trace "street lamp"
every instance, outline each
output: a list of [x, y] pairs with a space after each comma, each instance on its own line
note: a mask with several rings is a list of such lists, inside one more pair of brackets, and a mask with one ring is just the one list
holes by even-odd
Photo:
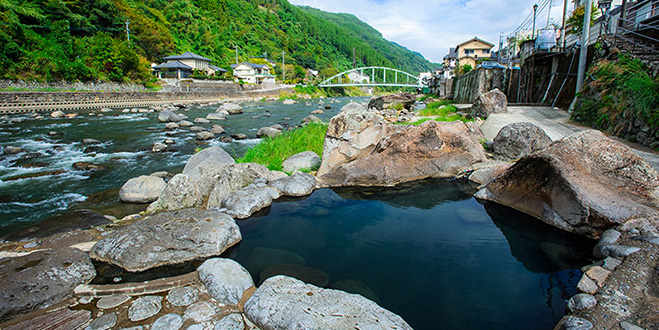
[[602, 1], [598, 1], [598, 8], [602, 11], [602, 15], [606, 15], [606, 14], [609, 10], [611, 7], [612, 0], [606, 0]]
[[539, 5], [535, 4], [533, 6], [533, 23], [532, 34], [532, 38], [530, 39], [535, 39], [535, 34], [536, 18], [536, 14], [538, 6]]
[[285, 51], [282, 51], [282, 83], [284, 83], [285, 79]]

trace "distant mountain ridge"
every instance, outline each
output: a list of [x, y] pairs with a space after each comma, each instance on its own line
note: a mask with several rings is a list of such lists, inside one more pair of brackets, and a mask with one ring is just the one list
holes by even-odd
[[[149, 67], [152, 62], [160, 63], [164, 57], [189, 51], [213, 59], [213, 64], [225, 68], [236, 61], [236, 46], [238, 50], [238, 61], [247, 61], [253, 58], [265, 58], [281, 63], [282, 52], [286, 53], [286, 77], [299, 78], [305, 75], [305, 69], [315, 69], [327, 76], [353, 67], [353, 48], [358, 66], [383, 66], [397, 68], [414, 74], [428, 70], [435, 66], [420, 55], [383, 38], [380, 32], [352, 15], [330, 13], [309, 7], [297, 7], [284, 0], [72, 0], [0, 0], [0, 63], [4, 69], [0, 74], [0, 78], [48, 81], [103, 80], [133, 82], [144, 82], [152, 79]], [[126, 24], [129, 28], [130, 44], [127, 40]]]

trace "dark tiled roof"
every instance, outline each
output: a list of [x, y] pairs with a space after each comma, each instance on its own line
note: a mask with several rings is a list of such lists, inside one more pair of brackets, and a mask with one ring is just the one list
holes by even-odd
[[185, 69], [189, 70], [193, 69], [189, 66], [179, 61], [173, 61], [171, 62], [167, 62], [154, 67], [154, 69]]
[[461, 43], [456, 46], [456, 48], [459, 48], [460, 46], [472, 41], [479, 41], [489, 45], [492, 47], [494, 47], [494, 44], [491, 43], [481, 39], [477, 37], [475, 37], [471, 39]]
[[210, 68], [216, 71], [226, 72], [228, 71], [224, 69], [213, 65], [209, 65], [209, 69]]
[[190, 52], [186, 52], [180, 55], [169, 56], [164, 58], [164, 60], [178, 60], [191, 59], [200, 60], [204, 61], [211, 62], [211, 59], [206, 58], [197, 54], [195, 54]]

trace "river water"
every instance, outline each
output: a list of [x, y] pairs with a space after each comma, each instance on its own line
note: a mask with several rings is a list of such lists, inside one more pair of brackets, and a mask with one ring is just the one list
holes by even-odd
[[[282, 198], [247, 220], [238, 221], [244, 240], [224, 255], [238, 261], [250, 271], [256, 283], [276, 272], [293, 272], [320, 282], [325, 286], [362, 294], [401, 316], [416, 329], [551, 329], [565, 313], [565, 300], [577, 292], [575, 288], [581, 276], [580, 266], [586, 264], [593, 243], [557, 230], [516, 211], [490, 203], [480, 203], [472, 197], [475, 187], [466, 182], [446, 180], [428, 180], [387, 188], [356, 188], [320, 189], [304, 198]], [[75, 208], [91, 208], [103, 214], [113, 214], [112, 207], [104, 209], [99, 205], [117, 199], [117, 189], [130, 178], [159, 171], [179, 172], [195, 149], [206, 146], [196, 141], [194, 134], [182, 129], [170, 137], [154, 113], [123, 113], [116, 111], [100, 117], [86, 114], [70, 119], [34, 119], [27, 117], [12, 117], [0, 125], [0, 145], [25, 148], [26, 152], [18, 155], [2, 155], [0, 159], [0, 237]], [[293, 126], [320, 106], [317, 99], [308, 104], [284, 105], [280, 102], [243, 103], [245, 113], [217, 123], [225, 127], [228, 134], [245, 133], [250, 139], [229, 143], [212, 141], [237, 158], [259, 141], [255, 135], [259, 127], [277, 124]], [[118, 276], [127, 282], [165, 276], [165, 269], [156, 274], [114, 274], [100, 265], [98, 283], [104, 283]], [[191, 121], [215, 111], [217, 105], [192, 107], [184, 112]], [[152, 144], [174, 138], [174, 151], [154, 154], [150, 150]], [[71, 164], [81, 161], [102, 165], [106, 169], [94, 172], [74, 170]], [[328, 121], [350, 98], [337, 99], [320, 118]], [[192, 270], [200, 261], [174, 267], [172, 274]], [[82, 138], [95, 138], [104, 143], [92, 146], [81, 144]], [[21, 176], [45, 173], [49, 175], [16, 179]], [[123, 205], [116, 215], [131, 211]], [[61, 134], [49, 137], [51, 131]]]

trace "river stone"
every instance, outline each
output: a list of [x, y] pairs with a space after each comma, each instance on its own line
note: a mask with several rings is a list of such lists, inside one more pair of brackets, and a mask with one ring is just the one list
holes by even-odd
[[227, 103], [219, 107], [217, 112], [219, 112], [226, 111], [228, 114], [233, 115], [239, 114], [243, 113], [243, 110], [241, 106], [236, 104], [231, 103]]
[[147, 319], [157, 314], [162, 308], [162, 296], [144, 296], [135, 300], [131, 305], [128, 311], [128, 317], [131, 321], [135, 322]]
[[636, 247], [621, 245], [617, 245], [613, 244], [611, 245], [601, 244], [597, 244], [594, 249], [594, 253], [593, 253], [596, 258], [601, 258], [612, 257], [617, 258], [626, 257], [641, 250], [640, 248]]
[[93, 320], [84, 330], [106, 330], [110, 329], [116, 325], [117, 321], [117, 315], [114, 313], [109, 313], [101, 316]]
[[317, 110], [314, 110], [310, 113], [313, 114], [324, 114], [324, 111], [320, 109], [315, 109]]
[[279, 275], [284, 275], [292, 277], [307, 283], [322, 287], [328, 287], [330, 276], [325, 272], [321, 270], [303, 265], [299, 264], [291, 264], [283, 263], [273, 265], [266, 268], [259, 274], [259, 283], [262, 283], [269, 278]]
[[620, 232], [614, 229], [608, 229], [601, 234], [599, 240], [598, 239], [598, 244], [604, 244], [606, 245], [615, 244], [621, 236]]
[[199, 295], [199, 291], [197, 288], [190, 286], [184, 286], [186, 287], [181, 287], [173, 289], [169, 292], [166, 298], [172, 305], [177, 306], [187, 306], [197, 301]]
[[209, 320], [213, 318], [218, 312], [216, 307], [207, 301], [203, 301], [198, 303], [191, 305], [186, 309], [184, 316], [186, 319], [190, 319], [196, 322], [204, 322]]
[[160, 194], [159, 198], [150, 206], [150, 210], [158, 210], [173, 211], [187, 208], [191, 208], [201, 206], [202, 202], [202, 194], [196, 182], [194, 181], [188, 176], [184, 174], [177, 174], [170, 180]]
[[177, 114], [170, 110], [162, 110], [158, 115], [158, 120], [161, 122], [178, 122], [184, 119], [181, 115]]
[[251, 270], [256, 274], [260, 274], [264, 269], [272, 265], [284, 263], [293, 264], [305, 264], [306, 262], [304, 258], [294, 253], [288, 251], [261, 247], [258, 247], [251, 251], [244, 263], [245, 267]]
[[218, 255], [239, 242], [242, 238], [238, 227], [231, 217], [218, 211], [197, 209], [186, 209], [175, 212], [164, 212], [152, 216], [148, 216], [136, 223], [116, 230], [95, 244], [90, 251], [90, 256], [94, 259], [113, 264], [132, 272], [138, 272], [164, 265], [176, 264], [191, 260]]
[[286, 99], [283, 101], [283, 105], [292, 105], [298, 103], [295, 100], [291, 99]]
[[206, 119], [211, 120], [226, 120], [226, 116], [224, 114], [220, 113], [209, 113], [206, 118]]
[[470, 111], [471, 117], [475, 118], [479, 117], [484, 119], [488, 118], [490, 114], [495, 113], [503, 113], [507, 112], [507, 96], [498, 89], [493, 90], [488, 92], [480, 95], [478, 97], [473, 104]]
[[[276, 276], [265, 281], [248, 300], [244, 308], [246, 317], [262, 330], [328, 329], [412, 329], [401, 317], [384, 309], [373, 302], [359, 295], [346, 293], [342, 291], [329, 289], [323, 289], [286, 276]], [[338, 314], [344, 317], [331, 317]]]
[[416, 101], [415, 95], [407, 92], [406, 93], [390, 94], [391, 95], [378, 96], [371, 99], [368, 104], [368, 109], [373, 109], [380, 110], [387, 109], [397, 104], [401, 104], [404, 108], [409, 110]]
[[250, 217], [255, 212], [271, 205], [272, 201], [280, 197], [281, 195], [277, 189], [270, 187], [248, 186], [229, 195], [222, 203], [223, 207], [227, 208], [227, 213], [232, 216], [238, 219], [244, 219]]
[[161, 191], [166, 187], [166, 182], [161, 178], [153, 176], [139, 176], [141, 177], [129, 179], [121, 188], [119, 192], [120, 201], [134, 203], [149, 203], [157, 200]]
[[580, 280], [577, 285], [577, 290], [581, 291], [581, 292], [593, 295], [594, 294], [598, 291], [598, 287], [596, 282], [591, 279], [585, 274], [583, 274]]
[[191, 127], [195, 125], [192, 122], [184, 120], [183, 120], [178, 123], [178, 125], [181, 127]]
[[207, 124], [211, 122], [208, 119], [204, 118], [196, 118], [192, 121], [195, 123], [202, 124]]
[[66, 117], [66, 114], [64, 112], [57, 110], [59, 111], [55, 111], [50, 114], [51, 118], [61, 118]]
[[591, 308], [597, 306], [597, 299], [593, 296], [589, 294], [581, 293], [570, 298], [568, 302], [568, 307], [570, 311], [574, 313], [582, 310]]
[[264, 138], [273, 138], [279, 135], [281, 135], [282, 131], [271, 127], [263, 127], [259, 129], [257, 133], [257, 137]]
[[499, 175], [507, 170], [513, 164], [509, 163], [499, 163], [494, 165], [474, 170], [469, 176], [468, 179], [473, 182], [480, 184], [486, 184]]
[[4, 146], [3, 153], [5, 154], [9, 154], [9, 155], [13, 154], [17, 154], [25, 151], [23, 149], [19, 147], [10, 146], [6, 146], [5, 148]]
[[179, 128], [180, 126], [180, 125], [174, 122], [170, 122], [165, 125], [165, 128], [168, 130], [174, 130]]
[[153, 324], [149, 330], [176, 330], [180, 329], [183, 324], [183, 319], [179, 314], [170, 313], [162, 316], [157, 319]]
[[543, 129], [529, 122], [520, 122], [507, 125], [502, 128], [494, 139], [492, 147], [495, 155], [503, 159], [517, 159], [532, 152], [543, 148], [551, 144], [552, 140]]
[[207, 175], [213, 173], [215, 173], [214, 168], [222, 168], [231, 164], [235, 164], [235, 160], [225, 151], [221, 147], [217, 146], [204, 149], [203, 150], [192, 155], [186, 164], [182, 172], [182, 174], [188, 175], [193, 181], [198, 181]]
[[308, 115], [310, 116], [307, 116], [301, 120], [301, 124], [303, 125], [311, 123], [322, 123], [322, 120], [316, 116], [312, 115]]
[[240, 133], [236, 134], [232, 134], [231, 137], [236, 140], [244, 140], [248, 138], [246, 134]]
[[101, 144], [102, 142], [100, 140], [89, 138], [85, 138], [80, 141], [84, 144]]
[[[659, 174], [647, 163], [627, 147], [606, 137], [599, 131], [587, 130], [554, 142], [550, 146], [523, 157], [506, 171], [490, 182], [474, 196], [478, 198], [493, 201], [513, 208], [533, 216], [551, 225], [565, 230], [596, 238], [606, 229], [623, 224], [630, 220], [643, 218], [655, 219], [659, 206]], [[653, 226], [657, 226], [656, 219]]]
[[589, 321], [585, 319], [573, 316], [565, 316], [556, 328], [558, 330], [589, 330], [593, 328], [593, 324]]
[[290, 157], [283, 161], [282, 166], [284, 172], [291, 173], [298, 170], [315, 170], [320, 164], [320, 158], [315, 152], [311, 151], [306, 151], [294, 155]]
[[248, 271], [244, 269], [241, 265], [230, 259], [214, 258], [205, 261], [197, 270], [200, 280], [206, 287], [211, 296], [220, 302], [226, 304], [238, 304], [246, 290], [255, 285]]
[[622, 321], [621, 323], [620, 321], [620, 327], [624, 330], [645, 330], [644, 328], [634, 325], [626, 321]]
[[316, 187], [316, 183], [315, 178], [311, 175], [307, 173], [296, 172], [290, 176], [273, 181], [268, 184], [270, 186], [280, 191], [283, 195], [288, 196], [304, 196], [308, 195], [312, 193]]
[[193, 126], [189, 128], [191, 130], [189, 131], [194, 133], [206, 131], [207, 130], [203, 127], [199, 126]]
[[0, 322], [4, 321], [11, 317], [30, 312], [47, 308], [63, 301], [73, 296], [73, 289], [80, 284], [85, 284], [92, 280], [96, 275], [95, 269], [86, 252], [67, 247], [55, 250], [49, 250], [37, 251], [24, 256], [3, 259], [0, 263], [0, 311]]
[[233, 313], [226, 316], [216, 323], [213, 330], [242, 330], [245, 328], [245, 324], [242, 315], [237, 313]]
[[213, 125], [213, 126], [210, 131], [212, 133], [217, 135], [225, 133], [225, 131], [223, 127], [219, 125]]
[[262, 178], [268, 181], [277, 180], [280, 176], [275, 172], [269, 171], [265, 166], [254, 163], [229, 164], [227, 167], [216, 173], [215, 178], [209, 179], [207, 178], [205, 184], [212, 184], [208, 202], [208, 207], [222, 207], [222, 203], [225, 198], [231, 194], [251, 184], [257, 179]]
[[130, 300], [130, 297], [126, 295], [111, 295], [113, 296], [104, 297], [98, 300], [96, 304], [97, 308], [102, 309], [111, 309], [121, 305], [126, 302]]
[[196, 134], [196, 139], [201, 141], [213, 139], [216, 136], [212, 133], [207, 131], [203, 131]]
[[152, 152], [157, 153], [166, 151], [167, 147], [167, 145], [163, 143], [154, 143], [152, 147]]

